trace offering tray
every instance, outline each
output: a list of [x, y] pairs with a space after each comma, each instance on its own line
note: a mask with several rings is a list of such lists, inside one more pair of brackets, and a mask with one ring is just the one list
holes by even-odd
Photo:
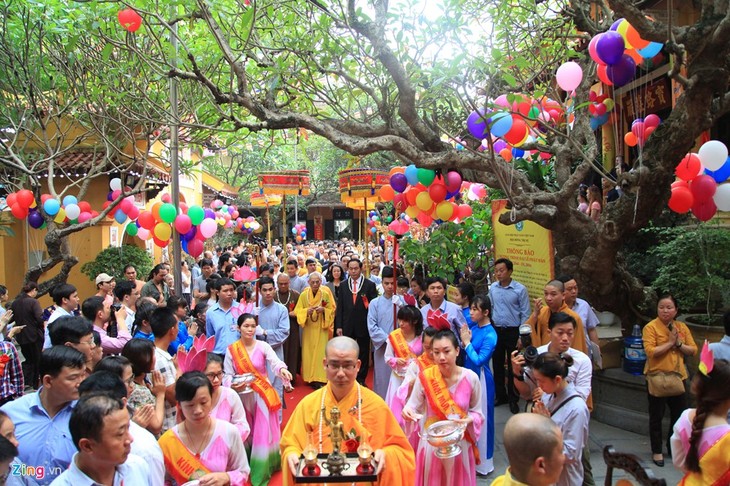
[[[304, 475], [303, 471], [306, 467], [303, 454], [300, 458], [295, 477], [295, 483], [347, 483], [370, 482], [376, 482], [378, 478], [376, 474], [358, 474], [356, 470], [359, 463], [358, 453], [349, 453], [345, 454], [346, 464], [350, 466], [343, 471], [341, 475], [335, 476], [331, 476], [329, 472], [323, 465], [327, 461], [328, 454], [322, 453], [317, 455], [320, 474], [316, 476], [310, 476]], [[377, 464], [373, 459], [371, 463], [374, 467], [377, 471]]]

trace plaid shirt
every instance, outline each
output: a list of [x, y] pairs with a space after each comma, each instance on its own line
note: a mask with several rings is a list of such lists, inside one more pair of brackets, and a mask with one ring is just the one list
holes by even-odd
[[[156, 360], [155, 369], [161, 372], [165, 381], [165, 385], [168, 386], [174, 384], [177, 379], [177, 370], [170, 354], [165, 351], [155, 347]], [[161, 434], [172, 428], [176, 425], [176, 406], [168, 404], [166, 400], [165, 405], [165, 415], [161, 432]], [[151, 376], [148, 377], [151, 382]]]
[[13, 344], [6, 341], [0, 342], [0, 361], [6, 361], [1, 356], [8, 356], [9, 360], [4, 363], [4, 370], [2, 374], [2, 380], [0, 386], [0, 400], [14, 399], [22, 396], [24, 389], [24, 379], [17, 350]]

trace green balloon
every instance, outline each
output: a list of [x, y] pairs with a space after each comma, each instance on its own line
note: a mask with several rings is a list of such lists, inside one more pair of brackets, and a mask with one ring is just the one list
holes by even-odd
[[138, 233], [138, 227], [133, 222], [132, 224], [128, 224], [126, 227], [126, 233], [131, 236], [136, 236]]
[[194, 205], [188, 208], [187, 214], [191, 220], [193, 225], [199, 225], [203, 220], [205, 216], [205, 211], [200, 206]]
[[417, 171], [417, 179], [423, 186], [427, 187], [431, 185], [435, 178], [435, 172], [432, 170], [419, 168]]
[[161, 206], [159, 211], [160, 217], [164, 222], [168, 223], [172, 223], [175, 219], [177, 215], [177, 211], [174, 205], [166, 203]]

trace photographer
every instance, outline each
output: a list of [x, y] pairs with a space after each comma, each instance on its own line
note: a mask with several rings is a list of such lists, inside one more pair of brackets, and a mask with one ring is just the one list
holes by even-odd
[[121, 306], [117, 305], [113, 307], [104, 302], [104, 298], [97, 296], [92, 296], [84, 301], [82, 305], [82, 313], [85, 318], [92, 322], [94, 329], [99, 333], [101, 337], [104, 356], [120, 353], [123, 347], [132, 337], [129, 333]]
[[[548, 323], [550, 342], [545, 345], [538, 347], [536, 355], [546, 352], [570, 355], [573, 359], [574, 363], [570, 368], [567, 381], [574, 384], [577, 393], [586, 401], [591, 391], [592, 365], [587, 355], [582, 352], [572, 348], [577, 326], [575, 319], [569, 314], [559, 312], [551, 315]], [[521, 397], [529, 402], [533, 400], [539, 390], [532, 376], [530, 364], [526, 362], [523, 351], [513, 351], [511, 360], [515, 386]], [[524, 349], [531, 344], [521, 336], [519, 345]], [[541, 389], [538, 395], [542, 395]]]

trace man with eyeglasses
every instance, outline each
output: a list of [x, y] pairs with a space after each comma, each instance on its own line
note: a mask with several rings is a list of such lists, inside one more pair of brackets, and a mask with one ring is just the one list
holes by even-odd
[[58, 319], [48, 326], [49, 330], [50, 341], [53, 346], [61, 345], [71, 347], [83, 353], [86, 359], [86, 371], [89, 375], [93, 370], [93, 351], [96, 347], [92, 334], [93, 330], [93, 326], [86, 318], [78, 316], [65, 316]]
[[362, 362], [358, 359], [360, 351], [356, 340], [342, 336], [331, 339], [326, 346], [324, 364], [328, 382], [323, 388], [306, 396], [295, 409], [283, 432], [280, 447], [282, 459], [282, 469], [285, 485], [293, 484], [293, 475], [297, 469], [303, 449], [311, 440], [319, 453], [330, 453], [333, 447], [330, 439], [331, 427], [320, 411], [323, 407], [329, 416], [333, 407], [339, 408], [343, 431], [354, 431], [354, 433], [347, 432], [346, 439], [341, 446], [341, 453], [356, 452], [360, 444], [366, 440], [374, 452], [373, 457], [379, 484], [384, 485], [412, 483], [415, 472], [415, 454], [406, 437], [389, 408], [377, 394], [357, 383], [356, 378]]

